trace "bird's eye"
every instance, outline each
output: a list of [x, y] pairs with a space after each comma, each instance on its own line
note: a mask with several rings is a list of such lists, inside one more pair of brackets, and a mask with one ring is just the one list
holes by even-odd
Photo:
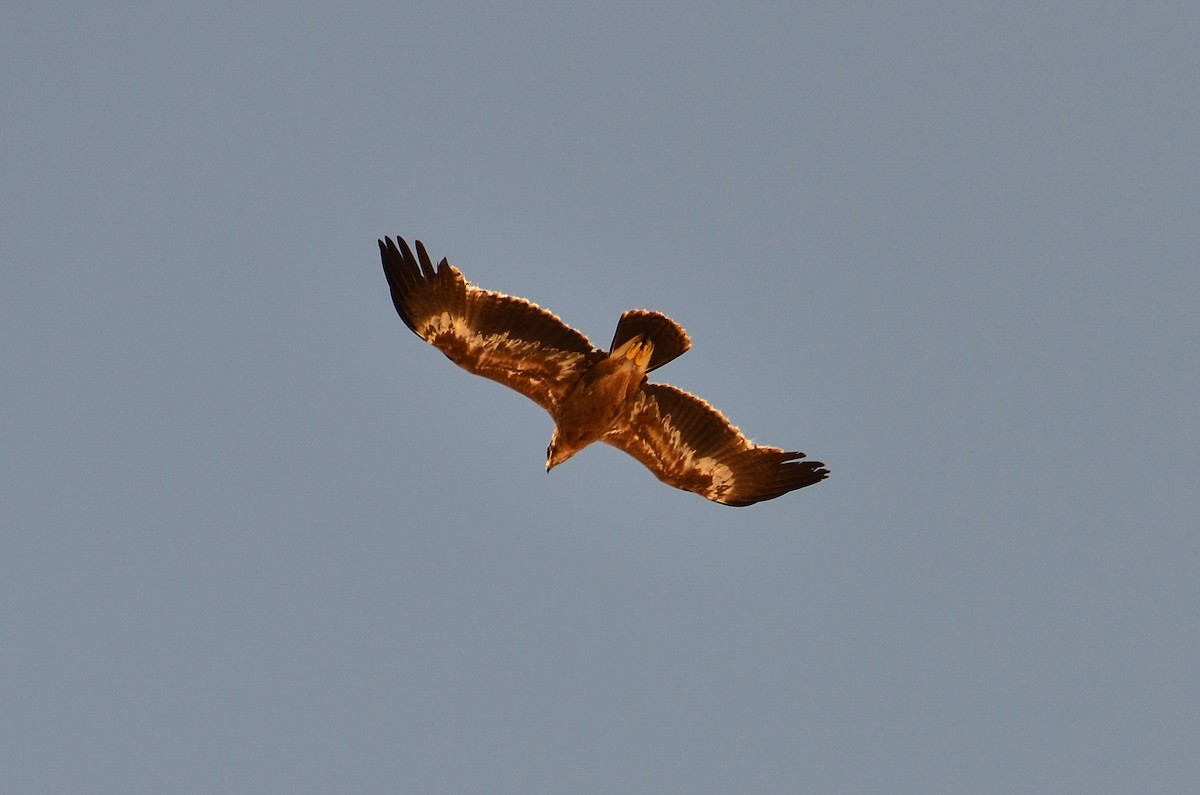
[[549, 445], [546, 450], [546, 456], [548, 460], [551, 456], [552, 445]]

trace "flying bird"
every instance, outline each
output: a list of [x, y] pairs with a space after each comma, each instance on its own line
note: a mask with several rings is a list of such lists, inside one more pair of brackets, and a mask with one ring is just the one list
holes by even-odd
[[680, 325], [659, 312], [637, 309], [622, 313], [608, 352], [594, 347], [582, 333], [566, 325], [557, 316], [524, 299], [478, 288], [464, 279], [460, 271], [443, 258], [435, 269], [421, 241], [415, 241], [416, 256], [403, 238], [379, 240], [382, 263], [396, 311], [406, 326], [467, 371], [499, 382], [528, 397], [548, 411], [556, 424], [547, 451], [547, 472], [595, 441], [605, 442], [633, 456], [663, 482], [725, 505], [746, 506], [822, 481], [830, 474], [821, 462], [802, 460], [805, 454], [752, 443], [715, 408], [699, 397], [667, 384], [649, 382], [646, 375], [688, 351], [691, 339]]

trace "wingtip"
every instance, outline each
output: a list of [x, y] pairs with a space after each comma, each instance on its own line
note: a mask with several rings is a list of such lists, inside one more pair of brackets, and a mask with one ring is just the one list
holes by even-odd
[[406, 326], [415, 333], [418, 333], [408, 308], [406, 295], [416, 285], [412, 272], [416, 264], [403, 238], [398, 235], [394, 241], [386, 236], [379, 241], [382, 267], [388, 282], [395, 310]]

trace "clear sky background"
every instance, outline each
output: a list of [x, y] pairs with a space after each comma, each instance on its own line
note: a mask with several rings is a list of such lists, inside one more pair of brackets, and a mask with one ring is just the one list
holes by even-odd
[[[9, 3], [0, 12], [0, 504], [0, 792], [1195, 792], [1200, 773], [1200, 14], [1194, 4], [837, 4], [804, 5], [409, 6]], [[752, 508], [731, 509], [667, 487], [618, 450], [595, 446], [547, 476], [548, 415], [518, 394], [460, 371], [405, 329], [391, 307], [375, 244], [385, 234], [419, 238], [478, 284], [538, 301], [605, 346], [622, 309], [658, 308], [685, 325], [694, 349], [655, 375], [707, 398], [757, 441], [805, 451], [832, 469], [829, 481]]]

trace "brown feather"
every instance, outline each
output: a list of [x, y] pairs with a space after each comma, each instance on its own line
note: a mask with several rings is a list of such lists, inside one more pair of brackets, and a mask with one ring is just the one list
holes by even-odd
[[821, 462], [799, 461], [805, 454], [753, 444], [715, 408], [700, 398], [670, 385], [646, 383], [642, 386], [632, 412], [604, 437], [603, 441], [624, 451], [640, 461], [661, 480], [673, 486], [698, 493], [712, 500], [730, 505], [741, 506], [775, 498], [787, 492], [819, 482], [829, 475]]
[[416, 257], [403, 238], [379, 240], [382, 263], [396, 310], [407, 326], [464, 369], [511, 387], [553, 413], [566, 391], [582, 372], [604, 356], [582, 334], [566, 325], [557, 316], [523, 299], [481, 289], [467, 282], [459, 271], [443, 259], [435, 271], [423, 245], [416, 241]]

